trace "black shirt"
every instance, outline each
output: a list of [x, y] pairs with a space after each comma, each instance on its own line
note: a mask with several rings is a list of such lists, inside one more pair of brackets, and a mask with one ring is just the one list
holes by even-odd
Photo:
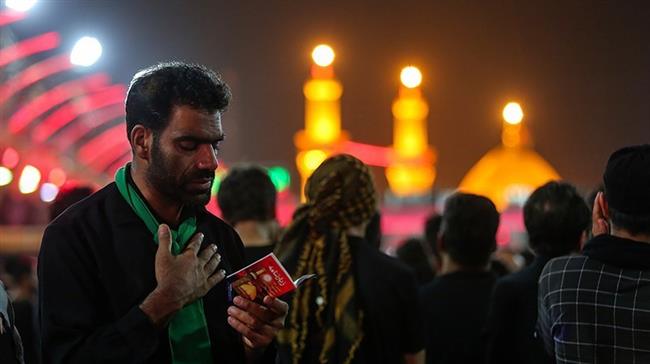
[[466, 272], [460, 271], [439, 276], [421, 289], [420, 302], [422, 306], [423, 318], [425, 325], [425, 338], [426, 360], [427, 364], [442, 363], [481, 363], [484, 359], [484, 346], [481, 338], [487, 315], [492, 291], [495, 281], [495, 276], [490, 272]]
[[[43, 363], [170, 363], [170, 352], [167, 329], [157, 330], [138, 306], [156, 286], [154, 263], [157, 247], [149, 230], [122, 197], [115, 184], [111, 184], [70, 208], [50, 224], [45, 231], [39, 256], [38, 272], [39, 280]], [[227, 324], [227, 294], [225, 281], [215, 286], [203, 299], [215, 363], [244, 363], [244, 351], [240, 335]], [[205, 235], [203, 245], [215, 243], [222, 258], [220, 268], [230, 273], [243, 267], [243, 244], [233, 229], [200, 207], [196, 210], [197, 230]]]
[[499, 279], [495, 285], [491, 307], [486, 328], [487, 336], [487, 364], [517, 364], [522, 363], [539, 364], [553, 362], [544, 349], [543, 343], [535, 333], [537, 314], [538, 280], [545, 265], [551, 259], [538, 255], [530, 266], [524, 268], [520, 271]]
[[[352, 256], [352, 266], [354, 271], [356, 287], [355, 288], [356, 298], [364, 314], [363, 330], [364, 336], [352, 363], [357, 364], [390, 364], [403, 363], [404, 354], [416, 353], [423, 348], [422, 336], [418, 306], [418, 291], [416, 278], [411, 270], [396, 259], [383, 254], [363, 239], [350, 236], [348, 240]], [[301, 363], [316, 363], [323, 342], [323, 332], [310, 332], [306, 349]], [[290, 353], [283, 349], [280, 353], [281, 363], [292, 363]], [[295, 261], [289, 261], [286, 266], [289, 272], [295, 272]]]

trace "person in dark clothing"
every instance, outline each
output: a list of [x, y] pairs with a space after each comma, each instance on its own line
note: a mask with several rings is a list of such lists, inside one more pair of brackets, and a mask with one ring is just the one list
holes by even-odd
[[523, 208], [524, 221], [529, 237], [529, 243], [536, 256], [532, 264], [515, 273], [498, 280], [495, 287], [486, 331], [488, 336], [487, 363], [493, 364], [522, 363], [548, 363], [553, 361], [545, 352], [541, 340], [536, 336], [538, 279], [545, 265], [550, 259], [578, 251], [586, 235], [586, 230], [590, 223], [590, 215], [587, 205], [574, 187], [568, 183], [552, 181], [536, 189], [527, 200]]
[[376, 209], [376, 195], [372, 176], [367, 166], [350, 155], [336, 155], [324, 161], [307, 181], [305, 191], [307, 202], [299, 208], [276, 251], [293, 277], [316, 273], [318, 278], [307, 282], [293, 294], [287, 328], [278, 335], [280, 364], [342, 363], [367, 364], [424, 363], [417, 305], [417, 285], [413, 273], [397, 260], [382, 253], [365, 239], [366, 227]]
[[592, 213], [592, 232], [594, 237], [587, 242], [579, 255], [554, 258], [547, 263], [540, 276], [538, 299], [538, 330], [548, 353], [554, 356], [557, 363], [650, 363], [650, 295], [650, 187], [650, 144], [622, 148], [612, 154], [607, 163], [603, 177], [605, 191], [597, 193]]
[[425, 246], [426, 242], [417, 238], [410, 238], [403, 242], [396, 251], [397, 258], [412, 269], [416, 275], [419, 284], [422, 285], [428, 283], [436, 276], [432, 266], [433, 258], [429, 252], [427, 247]]
[[272, 252], [279, 236], [279, 225], [276, 219], [276, 200], [277, 192], [266, 170], [256, 165], [243, 165], [231, 168], [219, 187], [217, 194], [217, 200], [224, 219], [236, 230], [243, 242], [245, 251], [245, 260], [247, 265], [254, 262]]
[[40, 345], [40, 337], [37, 325], [36, 315], [37, 295], [37, 284], [34, 266], [35, 261], [33, 257], [24, 255], [12, 256], [7, 259], [5, 263], [5, 270], [7, 274], [11, 279], [10, 295], [12, 296], [15, 319], [16, 326], [20, 334], [22, 340], [24, 355], [25, 364], [36, 364], [40, 362], [38, 353]]
[[436, 273], [440, 270], [441, 264], [441, 259], [440, 254], [438, 250], [438, 237], [441, 224], [442, 220], [442, 215], [441, 217], [438, 213], [434, 213], [428, 217], [425, 222], [424, 233], [424, 237], [430, 249], [431, 253], [433, 257], [433, 265], [434, 273]]
[[127, 135], [132, 148], [133, 161], [117, 171], [114, 182], [63, 212], [45, 229], [38, 264], [42, 342], [42, 359], [44, 363], [236, 363], [263, 361], [273, 362], [275, 355], [271, 342], [282, 325], [289, 306], [277, 298], [265, 297], [263, 305], [236, 296], [231, 304], [228, 300], [225, 275], [243, 267], [243, 246], [235, 231], [224, 222], [207, 212], [204, 206], [209, 200], [217, 162], [217, 152], [223, 136], [221, 115], [230, 98], [229, 89], [216, 73], [202, 66], [174, 62], [158, 64], [136, 74], [128, 90], [126, 102]]
[[23, 349], [21, 339], [18, 330], [15, 325], [15, 318], [12, 304], [3, 282], [0, 280], [0, 362], [4, 364], [24, 364]]
[[496, 247], [496, 234], [499, 223], [499, 214], [494, 204], [486, 197], [471, 194], [455, 193], [446, 202], [442, 217], [442, 222], [438, 245], [442, 260], [441, 274], [421, 289], [420, 296], [422, 316], [425, 326], [425, 338], [426, 360], [427, 364], [478, 363], [483, 361], [484, 353], [481, 336], [486, 319], [495, 277], [488, 269], [489, 257]]
[[78, 184], [74, 182], [66, 182], [59, 191], [55, 199], [50, 206], [49, 210], [50, 216], [50, 221], [54, 220], [59, 215], [72, 205], [91, 195], [94, 191], [93, 187]]

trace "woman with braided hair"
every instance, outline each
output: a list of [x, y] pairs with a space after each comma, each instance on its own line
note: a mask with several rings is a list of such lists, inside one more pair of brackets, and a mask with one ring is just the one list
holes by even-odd
[[293, 277], [315, 273], [318, 279], [308, 281], [293, 294], [286, 328], [278, 336], [280, 362], [289, 364], [310, 363], [353, 364], [372, 363], [414, 363], [423, 362], [422, 340], [419, 327], [417, 285], [413, 273], [394, 259], [383, 254], [364, 240], [365, 227], [376, 210], [376, 192], [368, 166], [350, 155], [338, 155], [325, 160], [308, 179], [305, 189], [307, 202], [294, 213], [294, 218], [276, 250]]

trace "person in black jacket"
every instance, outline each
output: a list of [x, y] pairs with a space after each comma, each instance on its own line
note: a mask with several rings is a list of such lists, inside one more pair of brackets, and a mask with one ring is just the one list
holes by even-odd
[[339, 363], [368, 364], [423, 363], [424, 355], [418, 315], [417, 284], [413, 272], [394, 258], [385, 255], [365, 239], [366, 226], [375, 213], [376, 205], [375, 187], [368, 166], [350, 155], [336, 155], [324, 161], [307, 181], [305, 188], [307, 201], [295, 212], [294, 217], [276, 251], [293, 277], [317, 273], [317, 278], [306, 282], [293, 296], [287, 327], [278, 334], [280, 363], [285, 364]]
[[445, 204], [438, 244], [442, 260], [441, 273], [434, 280], [421, 288], [420, 295], [425, 333], [426, 363], [431, 364], [470, 363], [478, 363], [482, 361], [484, 354], [481, 335], [487, 314], [495, 277], [488, 269], [490, 256], [496, 247], [496, 234], [499, 222], [499, 214], [494, 204], [486, 197], [471, 194], [457, 193], [448, 198]]
[[130, 85], [126, 100], [126, 128], [133, 155], [133, 161], [118, 170], [114, 182], [62, 213], [47, 227], [43, 237], [38, 264], [42, 342], [42, 359], [44, 363], [239, 363], [268, 359], [272, 363], [275, 353], [270, 344], [281, 327], [289, 305], [277, 298], [265, 297], [263, 306], [238, 296], [230, 304], [224, 276], [243, 267], [243, 246], [235, 231], [225, 223], [206, 211], [204, 205], [209, 201], [219, 146], [223, 138], [221, 115], [230, 100], [230, 90], [216, 73], [202, 66], [173, 62], [156, 65], [136, 74]]
[[24, 356], [22, 342], [18, 330], [15, 325], [15, 318], [12, 304], [10, 300], [3, 282], [0, 280], [0, 362], [4, 364], [24, 364]]
[[586, 231], [590, 222], [590, 214], [586, 203], [573, 186], [567, 183], [552, 181], [540, 187], [533, 192], [524, 205], [524, 221], [529, 237], [529, 243], [536, 256], [532, 264], [518, 272], [499, 279], [496, 284], [486, 331], [488, 336], [487, 364], [514, 363], [545, 363], [553, 361], [545, 352], [542, 341], [534, 335], [537, 318], [538, 281], [545, 264], [552, 258], [578, 251], [586, 236]]

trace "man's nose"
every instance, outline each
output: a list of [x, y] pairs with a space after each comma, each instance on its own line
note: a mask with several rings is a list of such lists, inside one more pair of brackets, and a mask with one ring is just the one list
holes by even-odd
[[199, 159], [197, 165], [199, 169], [216, 170], [218, 166], [217, 152], [214, 147], [210, 144], [201, 144], [199, 152]]

